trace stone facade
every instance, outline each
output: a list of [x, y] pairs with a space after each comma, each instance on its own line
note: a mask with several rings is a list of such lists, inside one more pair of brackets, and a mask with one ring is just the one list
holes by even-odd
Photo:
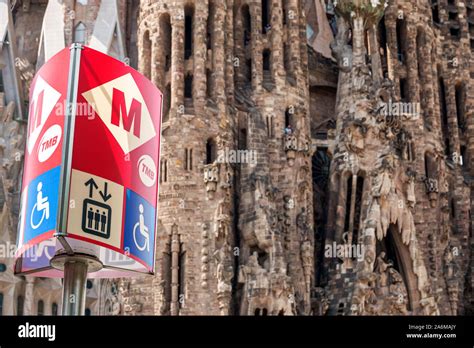
[[[472, 115], [471, 51], [474, 47], [474, 5], [471, 0], [411, 1], [345, 1], [301, 0], [224, 0], [60, 1], [14, 1], [9, 37], [17, 36], [14, 47], [0, 46], [3, 78], [9, 82], [0, 86], [0, 119], [0, 149], [3, 162], [0, 191], [2, 240], [14, 242], [18, 211], [18, 189], [26, 116], [18, 112], [34, 72], [58, 46], [55, 34], [64, 34], [63, 47], [76, 40], [90, 45], [134, 65], [164, 92], [156, 276], [92, 282], [87, 305], [95, 314], [153, 315], [453, 315], [472, 313], [472, 254], [474, 119]], [[15, 278], [9, 269], [0, 274], [0, 286], [11, 314], [19, 298], [25, 298], [25, 312], [34, 313], [39, 299], [50, 304], [60, 298], [60, 283], [48, 280]], [[107, 21], [117, 25], [104, 40]], [[13, 82], [12, 71], [17, 73], [18, 87]]]

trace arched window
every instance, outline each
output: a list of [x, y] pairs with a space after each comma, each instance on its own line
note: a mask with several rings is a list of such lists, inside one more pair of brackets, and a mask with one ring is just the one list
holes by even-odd
[[84, 44], [86, 43], [86, 38], [87, 34], [86, 30], [87, 30], [85, 25], [81, 22], [79, 22], [76, 26], [74, 30], [74, 38], [73, 40], [75, 43]]
[[290, 55], [289, 53], [290, 51], [288, 43], [285, 43], [284, 46], [284, 68], [288, 75], [290, 72], [291, 67], [290, 60]]
[[185, 158], [184, 169], [190, 171], [194, 170], [193, 169], [193, 149], [191, 148], [185, 148]]
[[440, 23], [439, 10], [439, 6], [438, 4], [439, 0], [431, 0], [432, 17], [433, 23], [439, 25]]
[[270, 31], [271, 27], [270, 20], [270, 10], [269, 1], [267, 0], [261, 0], [262, 20], [262, 34], [265, 34]]
[[251, 83], [252, 81], [252, 61], [251, 59], [247, 59], [246, 62], [246, 81], [247, 83]]
[[216, 159], [216, 153], [217, 151], [215, 141], [211, 138], [207, 140], [206, 147], [206, 164], [213, 164]]
[[263, 68], [264, 72], [270, 72], [271, 70], [271, 52], [269, 49], [265, 49], [263, 52]]
[[207, 50], [212, 49], [214, 38], [214, 30], [215, 10], [213, 0], [209, 0], [208, 9], [207, 30], [207, 39], [206, 37], [207, 45]]
[[387, 33], [385, 23], [385, 17], [382, 17], [382, 18], [379, 23], [378, 28], [379, 42], [381, 61], [383, 76], [386, 77], [388, 73], [387, 41]]
[[207, 98], [211, 98], [213, 94], [213, 90], [212, 85], [213, 87], [212, 73], [210, 69], [206, 69], [206, 94]]
[[243, 38], [244, 40], [244, 46], [246, 46], [250, 43], [252, 34], [252, 26], [250, 12], [249, 7], [246, 3], [244, 6], [243, 4], [241, 11], [244, 34]]
[[167, 161], [166, 159], [162, 159], [160, 162], [160, 183], [167, 182], [168, 171], [167, 166]]
[[5, 264], [4, 263], [0, 263], [0, 273], [1, 273], [5, 272], [7, 268]]
[[350, 222], [351, 199], [352, 195], [352, 174], [351, 174], [347, 176], [346, 185], [346, 193], [345, 210], [344, 227], [344, 231], [342, 232], [349, 232]]
[[341, 302], [338, 304], [337, 315], [342, 315], [344, 314], [345, 304], [342, 302]]
[[194, 7], [191, 5], [187, 5], [185, 8], [185, 34], [184, 41], [185, 59], [189, 59], [192, 56], [193, 52], [193, 33], [194, 11]]
[[459, 22], [458, 13], [458, 8], [455, 0], [448, 0], [447, 13], [448, 11], [448, 22], [451, 38], [455, 40], [459, 40], [460, 38], [461, 30]]
[[397, 49], [397, 56], [399, 61], [403, 64], [405, 63], [406, 54], [406, 44], [407, 40], [406, 29], [406, 24], [405, 20], [401, 19], [397, 19], [396, 24]]
[[456, 218], [456, 214], [455, 203], [453, 198], [451, 198], [450, 203], [450, 210], [451, 216], [454, 220]]
[[167, 84], [167, 85], [164, 91], [163, 100], [163, 120], [161, 121], [165, 122], [169, 120], [169, 114], [171, 106], [171, 84]]
[[460, 132], [464, 132], [465, 128], [465, 117], [464, 113], [465, 93], [465, 88], [464, 83], [460, 83], [456, 85], [455, 90], [456, 107], [457, 117], [457, 121]]
[[164, 71], [167, 72], [171, 69], [171, 49], [172, 37], [171, 39], [172, 31], [170, 21], [170, 16], [167, 14], [163, 14], [160, 18], [160, 34], [159, 32], [161, 43], [160, 50], [162, 55], [164, 56], [163, 61], [164, 67]]
[[266, 117], [267, 137], [268, 136], [269, 138], [273, 138], [274, 134], [273, 116], [270, 115]]
[[409, 100], [409, 92], [407, 79], [403, 78], [401, 78], [400, 80], [399, 78], [400, 96], [400, 100], [403, 102], [408, 102]]
[[[352, 244], [356, 245], [358, 242], [361, 214], [362, 203], [364, 184], [364, 178], [361, 176], [357, 176], [356, 189], [355, 206], [353, 231], [352, 232]], [[353, 255], [354, 258], [357, 255]]]
[[462, 166], [466, 166], [464, 165], [468, 164], [467, 157], [467, 150], [466, 146], [462, 145], [461, 148], [461, 154], [460, 163]]
[[39, 300], [37, 304], [37, 315], [39, 316], [43, 316], [44, 314], [44, 302], [43, 300]]
[[187, 74], [185, 78], [185, 82], [184, 97], [188, 99], [192, 99], [193, 95], [193, 75], [191, 74]]
[[92, 289], [93, 287], [93, 282], [91, 280], [87, 280], [86, 284], [86, 288], [88, 289]]
[[17, 314], [18, 316], [22, 316], [24, 312], [23, 313], [24, 305], [24, 299], [21, 295], [17, 297]]
[[[421, 110], [424, 115], [428, 115], [429, 114], [424, 112], [430, 107], [427, 103], [428, 100], [426, 96], [424, 95], [425, 87], [428, 83], [426, 76], [426, 70], [427, 68], [431, 69], [429, 59], [430, 59], [429, 55], [425, 54], [426, 41], [426, 37], [425, 32], [423, 28], [419, 27], [417, 30], [416, 42], [417, 48], [417, 56], [418, 78], [420, 86], [421, 86], [420, 93]], [[430, 123], [428, 123], [427, 117], [423, 117], [423, 120], [425, 128], [428, 128]]]
[[179, 308], [182, 308], [184, 306], [185, 290], [186, 292], [185, 285], [186, 287], [185, 278], [186, 253], [183, 249], [182, 242], [180, 245], [180, 250], [178, 262], [178, 273], [179, 271], [178, 280], [178, 296]]
[[292, 112], [291, 108], [287, 108], [285, 112], [285, 128], [289, 127], [290, 126], [292, 127], [293, 122], [292, 118]]
[[58, 314], [58, 304], [54, 302], [52, 305], [52, 311], [51, 311], [53, 316], [57, 316]]
[[[444, 140], [445, 146], [445, 151], [446, 155], [450, 156], [451, 154], [448, 127], [448, 116], [446, 98], [446, 93], [444, 79], [440, 76], [438, 82], [439, 103], [440, 109], [441, 125], [442, 135]], [[441, 69], [438, 67], [438, 71]]]
[[165, 244], [165, 249], [162, 255], [162, 278], [164, 282], [164, 301], [167, 311], [169, 311], [169, 307], [172, 297], [172, 262], [171, 243], [167, 242]]
[[239, 136], [239, 150], [246, 150], [248, 145], [247, 144], [247, 131], [244, 127], [243, 129], [240, 129]]
[[323, 277], [325, 268], [324, 263], [325, 257], [324, 253], [325, 249], [325, 242], [328, 235], [328, 217], [330, 200], [329, 199], [329, 176], [331, 159], [330, 159], [327, 147], [318, 147], [312, 158], [312, 167], [313, 207], [313, 213], [315, 233], [315, 274], [315, 286], [322, 286]]
[[431, 153], [427, 152], [425, 154], [425, 176], [428, 178], [437, 178], [437, 169], [438, 167], [436, 161], [434, 157]]
[[441, 120], [443, 125], [447, 125], [448, 123], [447, 110], [446, 100], [446, 96], [444, 80], [443, 78], [439, 78], [439, 94], [440, 108]]
[[2, 70], [0, 70], [0, 93], [4, 93], [5, 92], [5, 88], [3, 80], [3, 77]]
[[91, 316], [91, 309], [90, 308], [86, 308], [85, 311], [85, 316]]

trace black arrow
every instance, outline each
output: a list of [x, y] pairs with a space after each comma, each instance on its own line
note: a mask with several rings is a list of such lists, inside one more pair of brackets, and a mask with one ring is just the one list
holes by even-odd
[[104, 183], [104, 193], [101, 191], [99, 191], [99, 192], [101, 196], [104, 201], [105, 202], [106, 202], [113, 196], [107, 193], [108, 184], [107, 183], [108, 182]]
[[92, 198], [93, 196], [93, 191], [94, 187], [96, 190], [98, 187], [95, 181], [92, 178], [86, 182], [85, 185], [86, 186], [90, 186], [89, 189], [89, 198]]

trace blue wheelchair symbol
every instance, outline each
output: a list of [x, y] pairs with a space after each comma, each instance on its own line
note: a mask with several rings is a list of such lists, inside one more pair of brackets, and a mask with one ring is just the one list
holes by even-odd
[[[43, 185], [42, 181], [37, 184], [37, 198], [36, 202], [33, 207], [33, 211], [31, 212], [30, 223], [32, 228], [36, 230], [42, 224], [45, 219], [48, 220], [50, 215], [48, 197], [43, 197], [43, 193], [42, 191]], [[38, 212], [37, 215], [35, 218], [35, 212]], [[37, 223], [33, 222], [36, 218]], [[40, 214], [41, 218], [37, 219]]]
[[[145, 249], [149, 252], [150, 240], [150, 236], [148, 227], [145, 224], [144, 213], [144, 209], [143, 204], [139, 204], [139, 220], [135, 225], [133, 231], [133, 239], [136, 246], [139, 251], [144, 251]], [[142, 244], [137, 241], [137, 229], [139, 232], [143, 239], [143, 243]]]
[[126, 193], [126, 207], [124, 233], [124, 248], [129, 251], [131, 255], [133, 255], [142, 260], [149, 266], [153, 265], [154, 247], [155, 218], [156, 214], [155, 208], [143, 198], [134, 192], [128, 189]]
[[26, 243], [32, 239], [56, 228], [56, 217], [58, 205], [59, 178], [60, 174], [60, 167], [57, 167], [39, 176], [30, 182], [28, 189], [27, 207], [26, 212], [24, 242]]

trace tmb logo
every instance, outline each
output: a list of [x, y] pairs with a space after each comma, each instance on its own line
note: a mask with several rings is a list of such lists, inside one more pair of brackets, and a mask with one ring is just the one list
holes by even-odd
[[60, 98], [61, 94], [47, 83], [47, 82], [38, 75], [34, 88], [30, 104], [29, 113], [28, 138], [27, 147], [29, 154], [31, 154], [41, 132], [53, 109]]
[[82, 94], [87, 101], [94, 109], [115, 138], [125, 154], [130, 152], [139, 147], [157, 135], [148, 109], [141, 93], [131, 74], [129, 73], [118, 78], [101, 85]]

